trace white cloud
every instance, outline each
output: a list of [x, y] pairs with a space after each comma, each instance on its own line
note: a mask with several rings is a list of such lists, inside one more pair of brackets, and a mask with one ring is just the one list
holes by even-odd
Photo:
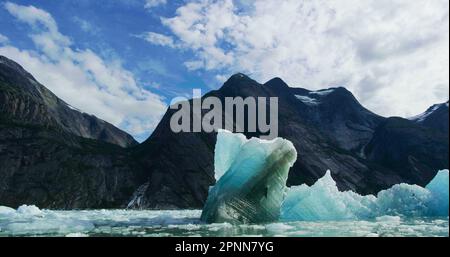
[[145, 6], [143, 6], [147, 9], [153, 8], [158, 6], [163, 5], [167, 3], [167, 0], [146, 0]]
[[146, 32], [137, 36], [155, 45], [164, 46], [175, 48], [176, 46], [173, 39], [169, 36], [153, 32]]
[[87, 32], [92, 34], [96, 34], [98, 31], [98, 29], [88, 21], [76, 16], [75, 15], [72, 19], [73, 22], [79, 26], [82, 31]]
[[219, 74], [215, 76], [215, 79], [220, 82], [222, 83], [226, 82], [226, 80], [230, 77], [222, 74]]
[[97, 116], [127, 131], [136, 136], [150, 132], [157, 124], [166, 107], [161, 97], [140, 87], [137, 83], [132, 73], [123, 68], [119, 60], [115, 59], [104, 59], [88, 49], [82, 50], [73, 50], [70, 39], [59, 32], [55, 21], [49, 13], [31, 6], [23, 6], [10, 3], [6, 3], [5, 8], [20, 21], [33, 26], [31, 37], [37, 50], [19, 49], [10, 45], [0, 47], [0, 54], [16, 61], [35, 76], [37, 80], [46, 86], [58, 96], [71, 105], [79, 109]]
[[[447, 0], [425, 1], [391, 0], [319, 0], [313, 1], [283, 0], [238, 1], [226, 0], [199, 0], [185, 4], [178, 9], [174, 17], [162, 19], [162, 23], [176, 36], [180, 46], [192, 50], [196, 59], [186, 61], [185, 65], [191, 70], [202, 69], [219, 74], [241, 72], [250, 74], [262, 82], [279, 75], [292, 86], [298, 86], [315, 89], [339, 85], [344, 85], [356, 95], [364, 105], [380, 114], [388, 116], [392, 115], [409, 116], [421, 112], [433, 103], [447, 101], [449, 93], [449, 4]], [[239, 5], [245, 4], [245, 12]]]
[[0, 33], [0, 44], [5, 43], [9, 41], [9, 38], [6, 36]]

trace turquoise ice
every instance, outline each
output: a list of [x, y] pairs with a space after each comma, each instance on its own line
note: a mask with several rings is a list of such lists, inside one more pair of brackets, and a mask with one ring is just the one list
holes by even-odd
[[209, 191], [208, 197], [202, 212], [201, 219], [209, 223], [219, 222], [242, 223], [253, 223], [274, 221], [279, 219], [280, 208], [285, 195], [286, 186], [285, 186], [289, 170], [296, 160], [297, 154], [293, 145], [290, 141], [280, 138], [269, 141], [256, 138], [246, 139], [244, 135], [232, 133], [221, 129], [218, 133], [215, 151], [215, 171], [217, 183]]
[[444, 170], [439, 172], [435, 177], [426, 187], [431, 193], [432, 197], [429, 203], [430, 213], [428, 213], [432, 216], [448, 216], [449, 210], [449, 170]]
[[441, 170], [429, 184], [424, 188], [416, 185], [398, 184], [386, 190], [380, 191], [377, 196], [369, 195], [363, 196], [351, 191], [341, 192], [338, 190], [335, 182], [331, 176], [330, 170], [323, 177], [310, 187], [306, 185], [295, 186], [290, 188], [281, 209], [281, 220], [288, 221], [350, 220], [370, 219], [386, 215], [393, 216], [413, 217], [440, 216], [448, 216], [449, 196], [449, 170]]
[[285, 184], [289, 169], [296, 160], [297, 153], [292, 143], [287, 140], [279, 138], [269, 141], [254, 138], [247, 140], [244, 135], [221, 130], [218, 134], [215, 151], [215, 176], [217, 181], [216, 185], [210, 188], [209, 194], [201, 216], [202, 220], [208, 222], [252, 223], [271, 222], [276, 220], [287, 221], [329, 221], [352, 220], [366, 220], [389, 216], [413, 217], [448, 217], [449, 195], [449, 170], [441, 170], [425, 188], [417, 185], [397, 184], [386, 190], [380, 191], [376, 196], [372, 195], [363, 196], [351, 191], [340, 192], [329, 171], [312, 186], [303, 185], [287, 188]]

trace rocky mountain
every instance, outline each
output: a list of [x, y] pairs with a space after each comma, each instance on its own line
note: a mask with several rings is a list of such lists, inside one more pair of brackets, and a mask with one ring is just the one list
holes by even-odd
[[417, 116], [411, 118], [409, 119], [419, 124], [434, 129], [443, 133], [448, 134], [449, 132], [449, 101], [440, 104], [436, 104], [432, 106], [423, 113]]
[[315, 91], [311, 91], [300, 88], [289, 88], [293, 95], [305, 105], [303, 108], [305, 112], [302, 116], [309, 120], [316, 128], [335, 141], [339, 147], [349, 151], [362, 153], [364, 147], [370, 140], [376, 128], [385, 118], [377, 115], [363, 107], [349, 91], [342, 87]]
[[109, 208], [117, 208], [122, 206], [127, 202], [139, 183], [138, 174], [140, 167], [136, 167], [135, 162], [131, 155], [122, 148], [115, 145], [96, 140], [82, 138], [61, 130], [39, 126], [17, 124], [1, 121], [0, 126], [0, 204], [17, 208], [23, 204], [33, 204], [43, 208], [66, 209]]
[[[279, 136], [293, 141], [298, 153], [297, 161], [290, 171], [288, 185], [296, 185], [304, 183], [311, 185], [329, 169], [340, 190], [352, 190], [362, 194], [372, 194], [398, 183], [405, 182], [422, 185], [427, 184], [433, 175], [440, 169], [448, 167], [448, 135], [433, 135], [429, 130], [408, 120], [402, 120], [403, 127], [397, 128], [391, 126], [392, 121], [377, 115], [362, 107], [351, 93], [343, 88], [334, 88], [317, 91], [309, 91], [305, 89], [291, 88], [278, 77], [264, 84], [260, 84], [242, 74], [235, 74], [220, 89], [209, 93], [202, 97], [215, 96], [224, 101], [224, 97], [279, 97]], [[169, 109], [150, 138], [138, 147], [138, 159], [142, 160], [147, 178], [145, 190], [141, 190], [140, 199], [140, 206], [161, 208], [174, 207], [201, 207], [207, 195], [209, 185], [214, 183], [213, 152], [216, 134], [212, 133], [173, 133], [170, 128], [170, 119], [175, 111]], [[397, 156], [392, 163], [380, 157], [380, 153]], [[395, 145], [391, 145], [391, 137], [399, 132], [403, 137], [396, 138]], [[248, 137], [261, 135], [259, 133], [245, 133]], [[388, 137], [383, 137], [384, 133], [392, 134]], [[389, 145], [385, 151], [381, 145]], [[419, 144], [422, 150], [415, 149]], [[423, 156], [424, 151], [429, 152]]]
[[[37, 82], [33, 77], [12, 61], [2, 57], [0, 68], [0, 204], [15, 207], [21, 204], [33, 204], [47, 208], [117, 208], [121, 207], [138, 208], [201, 208], [206, 200], [209, 186], [215, 183], [213, 162], [216, 133], [188, 132], [174, 133], [170, 128], [170, 120], [176, 110], [168, 109], [149, 139], [138, 145], [125, 133], [107, 123], [72, 109]], [[296, 185], [304, 183], [311, 185], [329, 169], [340, 190], [352, 190], [362, 194], [372, 194], [398, 183], [405, 182], [423, 185], [427, 184], [439, 169], [448, 168], [448, 133], [443, 133], [412, 120], [381, 117], [364, 108], [346, 88], [333, 88], [316, 91], [290, 87], [277, 77], [262, 85], [243, 74], [235, 74], [221, 88], [210, 92], [203, 97], [215, 96], [222, 100], [226, 97], [278, 97], [278, 135], [292, 141], [298, 152], [297, 161], [289, 172], [288, 185]], [[245, 136], [260, 136], [261, 132], [247, 132]]]
[[16, 63], [4, 57], [0, 57], [0, 204], [15, 207], [22, 204], [35, 204], [40, 207], [64, 209], [75, 208], [110, 208], [120, 206], [127, 202], [136, 187], [139, 168], [135, 166], [130, 152], [122, 147], [137, 144], [132, 137], [112, 125], [93, 116], [74, 110], [39, 83], [27, 72]]
[[432, 180], [436, 174], [436, 168], [442, 169], [448, 167], [449, 158], [448, 153], [449, 149], [448, 144], [448, 135], [427, 127], [416, 124], [411, 124], [411, 121], [402, 118], [392, 117], [384, 121], [375, 131], [371, 140], [365, 148], [365, 152], [366, 158], [377, 165], [389, 168], [402, 177], [403, 182], [411, 184], [416, 184], [424, 186], [424, 182]]
[[0, 114], [2, 118], [19, 123], [49, 127], [54, 127], [75, 135], [86, 138], [95, 139], [125, 147], [131, 146], [137, 144], [133, 137], [110, 124], [89, 114], [83, 113], [75, 109], [60, 99], [42, 85], [30, 74], [19, 65], [6, 57], [0, 56]]

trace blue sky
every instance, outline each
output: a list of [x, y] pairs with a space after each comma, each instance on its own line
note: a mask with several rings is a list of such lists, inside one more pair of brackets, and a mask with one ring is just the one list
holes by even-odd
[[[133, 0], [129, 1], [123, 0], [76, 0], [62, 0], [58, 1], [11, 1], [20, 5], [32, 5], [51, 14], [58, 24], [59, 31], [73, 40], [73, 48], [90, 49], [101, 56], [112, 56], [121, 60], [123, 67], [133, 72], [144, 86], [164, 83], [164, 90], [152, 89], [162, 95], [170, 98], [185, 93], [189, 93], [192, 87], [206, 88], [209, 77], [198, 73], [188, 71], [183, 64], [184, 60], [189, 59], [192, 54], [186, 51], [178, 51], [165, 47], [152, 45], [137, 36], [147, 31], [153, 31], [167, 34], [167, 30], [161, 25], [159, 16], [172, 16], [182, 1], [172, 1], [157, 8], [145, 9], [145, 1]], [[2, 34], [7, 35], [10, 41], [16, 46], [22, 49], [31, 49], [35, 48], [32, 41], [28, 36], [29, 26], [18, 21], [4, 8], [0, 8], [0, 22]]]
[[73, 107], [100, 117], [120, 127], [142, 141], [151, 133], [173, 97], [192, 95], [192, 88], [201, 88], [203, 92], [220, 87], [227, 77], [236, 72], [244, 72], [262, 83], [278, 75], [292, 86], [318, 89], [344, 85], [368, 108], [384, 116], [411, 116], [421, 112], [434, 103], [448, 101], [449, 67], [449, 3], [445, 0], [428, 1], [384, 0], [324, 0], [310, 1], [288, 0], [196, 0], [192, 1], [150, 0], [94, 0], [25, 1], [13, 0], [0, 3], [0, 53], [20, 63], [42, 83]]

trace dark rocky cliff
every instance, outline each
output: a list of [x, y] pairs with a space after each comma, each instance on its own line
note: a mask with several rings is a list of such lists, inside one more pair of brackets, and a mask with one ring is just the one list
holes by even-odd
[[34, 204], [40, 207], [62, 209], [81, 208], [116, 208], [126, 203], [135, 189], [140, 168], [135, 166], [130, 153], [124, 146], [131, 146], [137, 144], [131, 136], [108, 123], [90, 115], [73, 110], [37, 81], [15, 62], [0, 56], [0, 204], [15, 207], [22, 204]]
[[412, 118], [411, 120], [423, 126], [425, 126], [445, 134], [449, 134], [449, 101], [439, 104], [434, 105], [429, 108], [422, 114]]

